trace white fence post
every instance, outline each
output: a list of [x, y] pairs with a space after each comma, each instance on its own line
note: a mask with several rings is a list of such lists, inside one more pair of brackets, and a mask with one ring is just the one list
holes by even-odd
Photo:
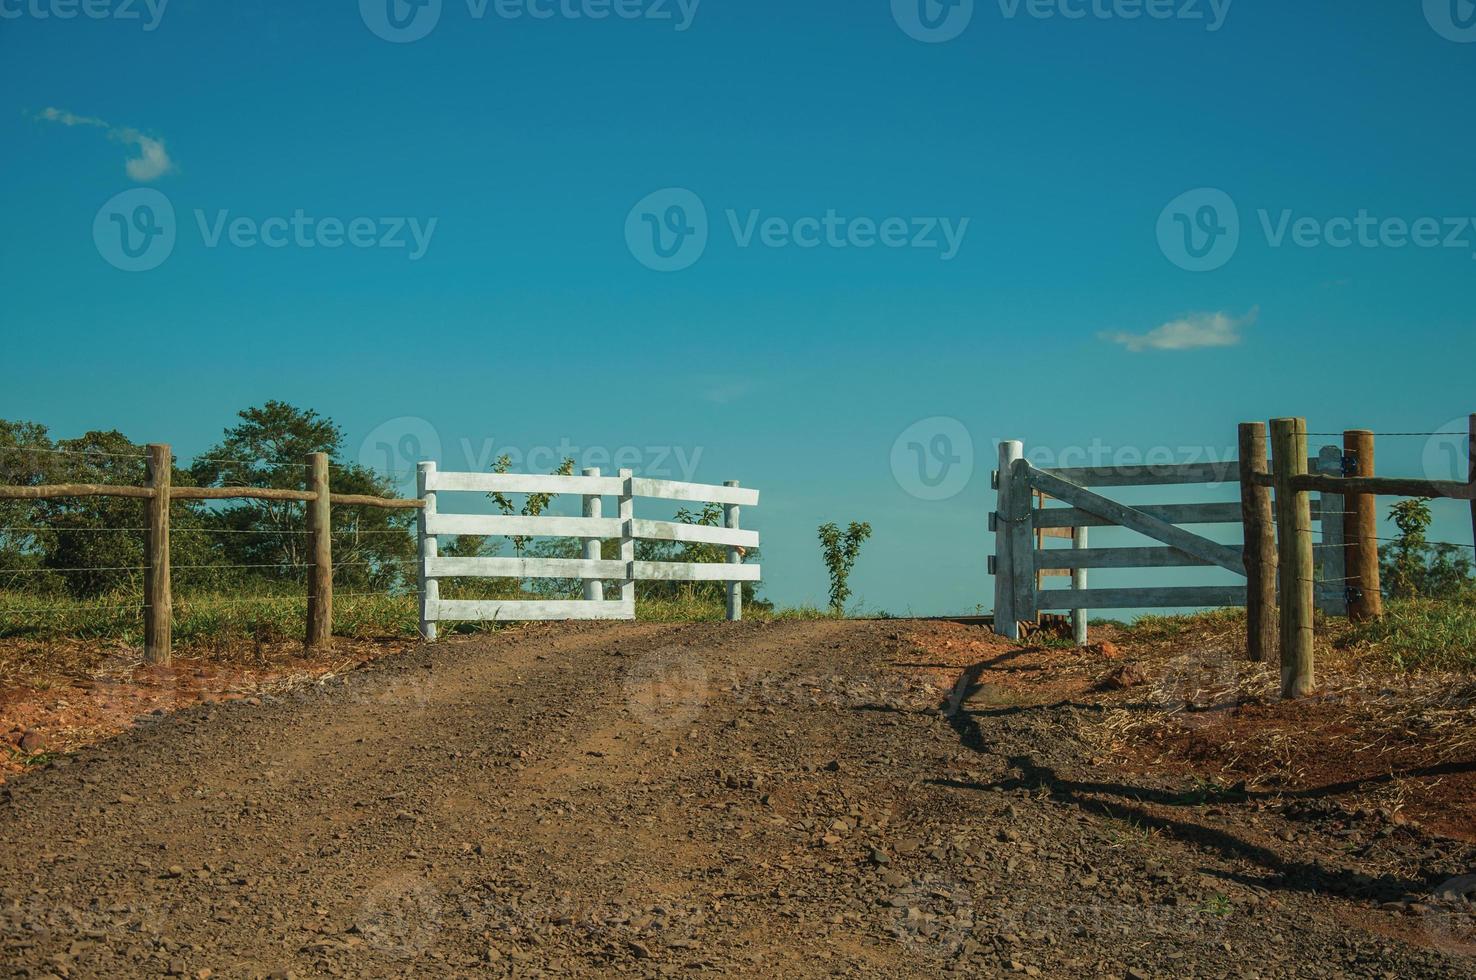
[[436, 513], [436, 492], [427, 489], [431, 476], [436, 470], [436, 463], [430, 460], [418, 463], [417, 474], [418, 493], [424, 505], [418, 512], [420, 634], [425, 641], [436, 640], [435, 609], [439, 599], [439, 581], [427, 575], [427, 561], [438, 557], [437, 538], [428, 532], [428, 525]]
[[[1075, 643], [1079, 647], [1088, 646], [1088, 627], [1089, 613], [1083, 609], [1076, 609], [1071, 612]], [[1072, 529], [1072, 546], [1074, 550], [1086, 550], [1089, 542], [1089, 529], [1084, 526]], [[1085, 590], [1088, 586], [1088, 571], [1084, 568], [1077, 568], [1072, 571], [1072, 590]]]
[[1014, 583], [1016, 568], [1009, 522], [1015, 506], [1011, 498], [1010, 473], [1014, 460], [1023, 458], [1023, 443], [1019, 441], [1005, 441], [999, 447], [997, 481], [997, 511], [995, 517], [995, 585], [994, 626], [996, 634], [1012, 639], [1019, 639], [1018, 619], [1015, 612]]
[[[738, 581], [729, 581], [727, 585], [726, 613], [728, 621], [740, 621], [742, 617], [742, 583]], [[740, 528], [740, 507], [736, 504], [724, 504], [724, 522], [726, 528], [736, 530]], [[728, 563], [734, 565], [741, 564], [743, 560], [739, 547], [729, 547], [728, 552]], [[724, 486], [736, 488], [740, 485], [738, 481], [726, 481]]]
[[[583, 500], [583, 516], [587, 518], [602, 518], [602, 498], [598, 495], [584, 495]], [[603, 583], [596, 579], [588, 579], [583, 582], [583, 598], [588, 601], [602, 601], [604, 597]], [[586, 539], [583, 544], [583, 552], [585, 560], [600, 560], [602, 543], [599, 539]], [[583, 476], [596, 478], [600, 477], [602, 471], [598, 468], [587, 468], [583, 470]]]
[[633, 611], [636, 598], [636, 568], [633, 469], [622, 469], [617, 472], [623, 484], [618, 504], [618, 517], [621, 523], [620, 560], [626, 565], [626, 576], [621, 585], [621, 603]]

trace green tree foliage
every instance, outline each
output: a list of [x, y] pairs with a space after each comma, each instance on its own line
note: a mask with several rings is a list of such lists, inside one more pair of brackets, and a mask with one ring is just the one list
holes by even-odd
[[[343, 432], [330, 418], [277, 401], [269, 401], [262, 406], [239, 412], [240, 423], [226, 429], [223, 440], [195, 461], [189, 473], [200, 486], [305, 489], [308, 478], [307, 456], [318, 451], [339, 459], [343, 446]], [[204, 522], [224, 563], [242, 569], [241, 577], [297, 583], [304, 581], [310, 557], [304, 504], [293, 502], [250, 500], [233, 502], [207, 510]], [[335, 587], [350, 591], [379, 591], [399, 585], [413, 578], [414, 539], [409, 532], [415, 516], [411, 512], [367, 507], [334, 507], [332, 511]], [[395, 496], [392, 480], [355, 463], [333, 462], [330, 471], [330, 486], [335, 493]]]
[[[106, 496], [0, 502], [0, 586], [27, 591], [96, 597], [112, 593], [140, 594], [144, 556], [144, 501]], [[140, 485], [147, 481], [145, 448], [115, 431], [91, 431], [76, 439], [53, 441], [42, 424], [0, 420], [0, 484], [29, 486], [65, 483]], [[174, 561], [203, 563], [210, 560], [205, 544], [185, 538], [175, 547]], [[181, 531], [199, 525], [200, 507], [182, 502], [174, 504], [173, 523]], [[175, 468], [172, 480], [187, 485], [188, 475]]]
[[1392, 506], [1390, 518], [1399, 530], [1397, 541], [1380, 547], [1381, 580], [1391, 596], [1399, 598], [1449, 598], [1459, 595], [1471, 587], [1473, 565], [1464, 548], [1455, 545], [1429, 542], [1425, 534], [1433, 520], [1428, 501], [1420, 499], [1401, 500]]
[[861, 544], [871, 536], [872, 530], [869, 523], [852, 522], [843, 534], [835, 523], [828, 523], [819, 527], [818, 534], [822, 549], [822, 553], [830, 578], [830, 607], [838, 615], [843, 615], [846, 602], [852, 594], [848, 584], [848, 579], [859, 554]]

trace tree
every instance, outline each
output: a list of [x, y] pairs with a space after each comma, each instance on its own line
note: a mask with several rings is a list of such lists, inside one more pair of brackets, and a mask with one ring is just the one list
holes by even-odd
[[1427, 542], [1426, 533], [1433, 519], [1427, 499], [1408, 499], [1392, 505], [1390, 518], [1397, 526], [1399, 535], [1396, 541], [1380, 548], [1381, 580], [1393, 597], [1450, 598], [1472, 586], [1472, 562], [1460, 547], [1452, 544]]
[[[34, 592], [63, 592], [84, 598], [123, 592], [140, 593], [144, 558], [144, 503], [138, 499], [109, 497], [70, 497], [45, 500], [0, 502], [0, 568], [10, 572], [0, 577], [0, 583]], [[145, 448], [116, 431], [91, 431], [76, 439], [52, 441], [45, 426], [30, 422], [0, 421], [0, 484], [15, 485], [82, 483], [140, 486], [147, 480]], [[200, 565], [212, 562], [209, 541], [182, 533], [172, 538], [172, 560], [177, 564]], [[196, 503], [176, 502], [171, 512], [174, 529], [185, 532], [198, 525], [201, 509]], [[175, 467], [172, 478], [176, 484], [189, 484], [188, 476]]]
[[[536, 517], [541, 515], [558, 495], [551, 493], [526, 493], [524, 504], [519, 509], [506, 494], [495, 491], [488, 494], [504, 517], [519, 514], [524, 517]], [[521, 558], [532, 536], [509, 536], [514, 548], [514, 555]], [[510, 456], [504, 454], [495, 461], [492, 468], [494, 473], [505, 474], [509, 472], [511, 465]], [[575, 462], [572, 458], [566, 458], [551, 475], [560, 476], [570, 476], [573, 472]]]
[[[241, 412], [239, 424], [225, 430], [223, 441], [195, 460], [190, 472], [199, 485], [295, 489], [306, 487], [308, 454], [322, 452], [336, 460], [342, 451], [343, 431], [328, 417], [275, 400]], [[249, 500], [209, 510], [205, 524], [214, 532], [226, 562], [246, 569], [247, 577], [303, 582], [310, 557], [304, 505], [298, 502]], [[400, 585], [410, 577], [410, 564], [415, 552], [410, 526], [415, 516], [410, 512], [377, 508], [337, 507], [332, 510], [335, 581], [339, 588], [376, 591]], [[355, 463], [333, 462], [330, 480], [333, 492], [395, 497], [393, 481]]]
[[871, 536], [872, 530], [869, 523], [851, 522], [844, 535], [835, 523], [828, 523], [819, 527], [818, 533], [822, 548], [822, 553], [830, 578], [830, 606], [836, 615], [843, 615], [846, 602], [852, 594], [848, 584], [848, 579], [859, 554], [861, 544]]

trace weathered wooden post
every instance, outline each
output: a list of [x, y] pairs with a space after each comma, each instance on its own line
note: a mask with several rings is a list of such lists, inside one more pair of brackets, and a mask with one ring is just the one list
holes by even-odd
[[[1349, 618], [1355, 621], [1364, 621], [1381, 617], [1383, 613], [1377, 537], [1377, 499], [1371, 494], [1347, 494], [1345, 498], [1346, 567], [1350, 591]], [[1344, 432], [1344, 452], [1349, 458], [1349, 476], [1370, 477], [1375, 476], [1375, 449], [1374, 432], [1367, 430], [1349, 430]]]
[[[742, 617], [742, 581], [729, 581], [727, 585], [726, 607], [726, 616], [729, 621], [740, 621]], [[724, 524], [727, 529], [736, 530], [740, 529], [740, 507], [736, 504], [723, 504]], [[735, 546], [728, 549], [727, 561], [731, 565], [743, 564], [743, 557], [740, 549]], [[724, 486], [734, 488], [740, 486], [739, 481], [725, 481]]]
[[1283, 698], [1301, 697], [1311, 692], [1315, 683], [1313, 655], [1314, 623], [1314, 566], [1309, 492], [1292, 489], [1291, 480], [1307, 473], [1306, 420], [1299, 418], [1282, 418], [1271, 421], [1271, 430], [1276, 515], [1278, 524], [1278, 566], [1281, 602], [1281, 694]]
[[636, 598], [635, 567], [635, 547], [633, 469], [620, 469], [617, 474], [622, 482], [621, 494], [618, 500], [618, 518], [621, 524], [620, 559], [626, 569], [626, 575], [621, 584], [621, 602], [633, 615]]
[[1277, 546], [1272, 507], [1271, 489], [1260, 484], [1257, 479], [1268, 473], [1266, 424], [1259, 422], [1246, 422], [1239, 425], [1239, 461], [1244, 542], [1243, 558], [1247, 577], [1247, 659], [1258, 662], [1266, 661], [1275, 649], [1277, 632], [1276, 607]]
[[[600, 518], [602, 514], [602, 499], [598, 494], [590, 495], [583, 495], [583, 517], [588, 518]], [[604, 597], [603, 583], [597, 579], [585, 579], [583, 583], [583, 598], [587, 601], [602, 601]], [[601, 539], [587, 538], [583, 542], [583, 555], [586, 560], [600, 560], [602, 556], [601, 551]], [[591, 478], [600, 478], [601, 472], [600, 468], [587, 468], [582, 471], [583, 476]]]
[[308, 649], [315, 649], [329, 642], [332, 632], [333, 572], [331, 538], [331, 514], [329, 460], [327, 453], [313, 453], [308, 456], [309, 490], [317, 496], [307, 504], [307, 522], [310, 535], [311, 561], [309, 569], [305, 644]]
[[172, 482], [172, 453], [167, 444], [148, 444], [147, 459], [149, 485], [152, 495], [146, 502], [146, 562], [144, 624], [146, 661], [153, 664], [169, 665], [172, 655], [172, 602], [170, 560], [170, 509]]
[[1011, 461], [1008, 479], [1009, 510], [1007, 520], [1012, 568], [1013, 602], [1013, 614], [1017, 622], [1033, 624], [1038, 621], [1037, 600], [1037, 577], [1035, 563], [1034, 495], [1029, 480], [1030, 464], [1022, 457]]
[[[1328, 615], [1347, 616], [1349, 607], [1344, 525], [1345, 499], [1343, 495], [1323, 492], [1320, 496], [1321, 504], [1321, 546], [1318, 550], [1319, 564], [1322, 570], [1322, 578], [1317, 605]], [[1320, 451], [1318, 459], [1318, 473], [1341, 478], [1344, 473], [1344, 454], [1339, 446], [1324, 446]]]
[[427, 575], [427, 562], [438, 557], [438, 540], [430, 531], [431, 522], [436, 515], [436, 493], [430, 487], [436, 468], [435, 461], [419, 462], [417, 469], [417, 492], [423, 503], [418, 515], [418, 526], [420, 634], [425, 641], [435, 641], [437, 632], [435, 615], [439, 597], [439, 581]]
[[[1089, 615], [1086, 609], [1077, 609], [1072, 611], [1072, 619], [1074, 639], [1078, 647], [1088, 646], [1088, 627]], [[1083, 550], [1088, 547], [1089, 539], [1088, 528], [1084, 526], [1072, 529], [1072, 550]], [[1088, 574], [1086, 568], [1077, 568], [1072, 571], [1072, 590], [1085, 590], [1088, 585]]]
[[1010, 477], [1013, 461], [1023, 458], [1023, 443], [1019, 441], [1006, 441], [999, 444], [996, 480], [997, 500], [995, 519], [995, 569], [994, 631], [999, 635], [1012, 639], [1020, 637], [1019, 622], [1015, 607], [1015, 590], [1014, 581], [1017, 574], [1013, 551], [1014, 543], [1010, 530], [1009, 520], [1016, 510], [1015, 502], [1011, 499], [1012, 487]]

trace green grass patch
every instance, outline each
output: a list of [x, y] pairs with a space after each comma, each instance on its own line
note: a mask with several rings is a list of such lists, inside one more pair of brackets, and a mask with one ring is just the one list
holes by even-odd
[[1339, 645], [1364, 647], [1369, 654], [1382, 660], [1391, 669], [1402, 672], [1433, 671], [1476, 672], [1476, 593], [1468, 592], [1453, 599], [1399, 599], [1386, 601], [1384, 618], [1376, 621], [1355, 625], [1339, 640]]

